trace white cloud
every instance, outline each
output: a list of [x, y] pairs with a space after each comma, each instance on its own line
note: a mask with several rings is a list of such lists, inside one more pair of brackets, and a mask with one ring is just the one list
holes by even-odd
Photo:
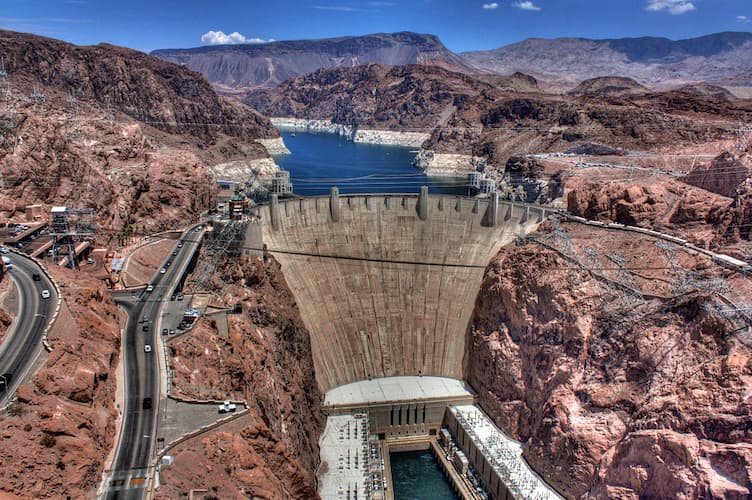
[[538, 11], [543, 10], [538, 6], [533, 3], [533, 1], [522, 1], [511, 4], [515, 7], [523, 10], [534, 11]]
[[265, 43], [275, 41], [272, 39], [266, 40], [259, 38], [248, 38], [242, 34], [236, 31], [229, 34], [227, 34], [222, 31], [208, 31], [201, 36], [201, 42], [206, 45], [219, 45], [242, 44], [254, 44]]
[[497, 2], [494, 2], [490, 3], [486, 3], [482, 5], [482, 8], [486, 10], [493, 10], [497, 9], [499, 5], [498, 4]]
[[748, 16], [742, 15], [740, 15], [736, 17], [737, 22], [742, 23], [748, 23], [752, 22]]
[[646, 10], [655, 12], [666, 11], [673, 15], [679, 15], [696, 10], [696, 8], [693, 2], [688, 0], [647, 0]]

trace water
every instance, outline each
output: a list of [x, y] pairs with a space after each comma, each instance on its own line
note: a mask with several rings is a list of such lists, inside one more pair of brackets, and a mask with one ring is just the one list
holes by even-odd
[[459, 498], [451, 488], [449, 481], [444, 475], [438, 464], [430, 451], [416, 451], [390, 454], [392, 476], [395, 500], [458, 500]]
[[417, 153], [417, 148], [363, 144], [355, 143], [335, 134], [294, 133], [283, 132], [282, 136], [291, 154], [274, 158], [281, 168], [290, 171], [295, 193], [304, 196], [328, 194], [331, 186], [338, 186], [341, 194], [354, 193], [418, 193], [421, 186], [428, 185], [431, 193], [453, 194], [464, 195], [465, 178], [428, 177], [410, 164]]

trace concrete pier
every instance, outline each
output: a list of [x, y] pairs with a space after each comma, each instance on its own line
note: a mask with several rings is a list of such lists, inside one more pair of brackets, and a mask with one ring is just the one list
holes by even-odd
[[[311, 198], [300, 201], [277, 200], [261, 208], [264, 244], [280, 263], [287, 282], [295, 297], [305, 323], [312, 335], [311, 341], [318, 384], [323, 391], [355, 381], [402, 375], [431, 375], [462, 379], [467, 326], [485, 269], [490, 259], [501, 247], [534, 230], [539, 223], [537, 217], [525, 217], [526, 207], [492, 199], [473, 200], [435, 195], [342, 195], [334, 188], [328, 199]], [[504, 221], [494, 220], [499, 209], [508, 214]], [[289, 210], [276, 206], [294, 203]]]

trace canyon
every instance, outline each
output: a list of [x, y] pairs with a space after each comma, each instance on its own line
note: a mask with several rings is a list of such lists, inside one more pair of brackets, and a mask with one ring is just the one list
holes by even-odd
[[[171, 448], [172, 465], [161, 467], [157, 498], [181, 498], [195, 488], [217, 497], [316, 498], [322, 471], [336, 467], [320, 457], [332, 390], [388, 377], [445, 377], [466, 384], [501, 431], [525, 443], [523, 458], [548, 483], [566, 498], [748, 497], [752, 491], [752, 341], [745, 311], [752, 299], [748, 276], [697, 250], [711, 250], [746, 260], [750, 247], [750, 153], [735, 136], [740, 123], [752, 120], [752, 103], [707, 85], [658, 92], [635, 80], [599, 75], [568, 94], [547, 93], [533, 76], [475, 77], [433, 37], [380, 36], [358, 41], [359, 53], [402, 64], [406, 44], [426, 44], [422, 53], [409, 52], [406, 66], [371, 64], [319, 69], [272, 86], [276, 75], [237, 83], [210, 60], [214, 53], [245, 53], [244, 58], [292, 46], [197, 49], [189, 54], [156, 54], [190, 66], [188, 56], [245, 103], [220, 96], [202, 76], [182, 66], [115, 46], [79, 47], [31, 35], [0, 32], [12, 99], [0, 112], [4, 124], [0, 150], [5, 186], [0, 195], [0, 213], [17, 217], [28, 203], [87, 205], [97, 209], [98, 245], [112, 245], [125, 225], [137, 226], [144, 234], [184, 227], [216, 203], [217, 181], [275, 176], [273, 155], [287, 151], [276, 127], [342, 134], [357, 142], [401, 143], [421, 148], [417, 162], [428, 171], [511, 173], [529, 183], [556, 177], [561, 193], [547, 207], [500, 199], [431, 195], [338, 195], [300, 199], [272, 196], [268, 203], [249, 207], [238, 224], [245, 232], [217, 258], [216, 241], [233, 222], [217, 218], [181, 288], [198, 290], [219, 316], [204, 314], [191, 330], [165, 343], [171, 396], [189, 401], [245, 401], [248, 412]], [[91, 496], [101, 478], [118, 426], [117, 381], [124, 313], [115, 306], [104, 271], [53, 269], [64, 299], [60, 322], [50, 338], [53, 347], [0, 423], [0, 456], [6, 465], [0, 492], [21, 497]], [[574, 217], [659, 231], [698, 248], [612, 226], [591, 226]], [[746, 50], [747, 41], [731, 37], [731, 54]], [[44, 101], [19, 98], [32, 88], [45, 93]], [[161, 260], [155, 257], [141, 274], [157, 273]], [[350, 44], [341, 38], [323, 45]]]

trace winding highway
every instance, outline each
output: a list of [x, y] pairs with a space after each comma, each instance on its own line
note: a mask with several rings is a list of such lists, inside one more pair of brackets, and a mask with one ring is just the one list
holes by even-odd
[[[7, 256], [11, 258], [13, 268], [8, 271], [8, 275], [15, 282], [18, 294], [18, 313], [13, 323], [0, 346], [0, 408], [4, 407], [11, 399], [18, 385], [25, 379], [44, 348], [42, 343], [44, 331], [54, 311], [58, 299], [55, 287], [37, 263], [26, 257], [13, 253]], [[42, 290], [48, 290], [50, 297], [42, 298]], [[35, 281], [34, 274], [40, 279]]]
[[[160, 400], [160, 377], [158, 351], [155, 346], [159, 340], [158, 324], [163, 302], [169, 299], [185, 273], [203, 236], [203, 231], [192, 228], [183, 234], [176, 244], [167, 260], [171, 261], [164, 274], [156, 273], [151, 282], [154, 288], [150, 292], [145, 288], [134, 298], [131, 292], [115, 295], [115, 300], [126, 310], [128, 317], [122, 340], [125, 384], [125, 404], [122, 424], [113, 468], [102, 498], [111, 499], [140, 499], [146, 496], [150, 480], [150, 470], [153, 452], [156, 441], [157, 422]], [[146, 344], [152, 348], [150, 352], [145, 351]]]

